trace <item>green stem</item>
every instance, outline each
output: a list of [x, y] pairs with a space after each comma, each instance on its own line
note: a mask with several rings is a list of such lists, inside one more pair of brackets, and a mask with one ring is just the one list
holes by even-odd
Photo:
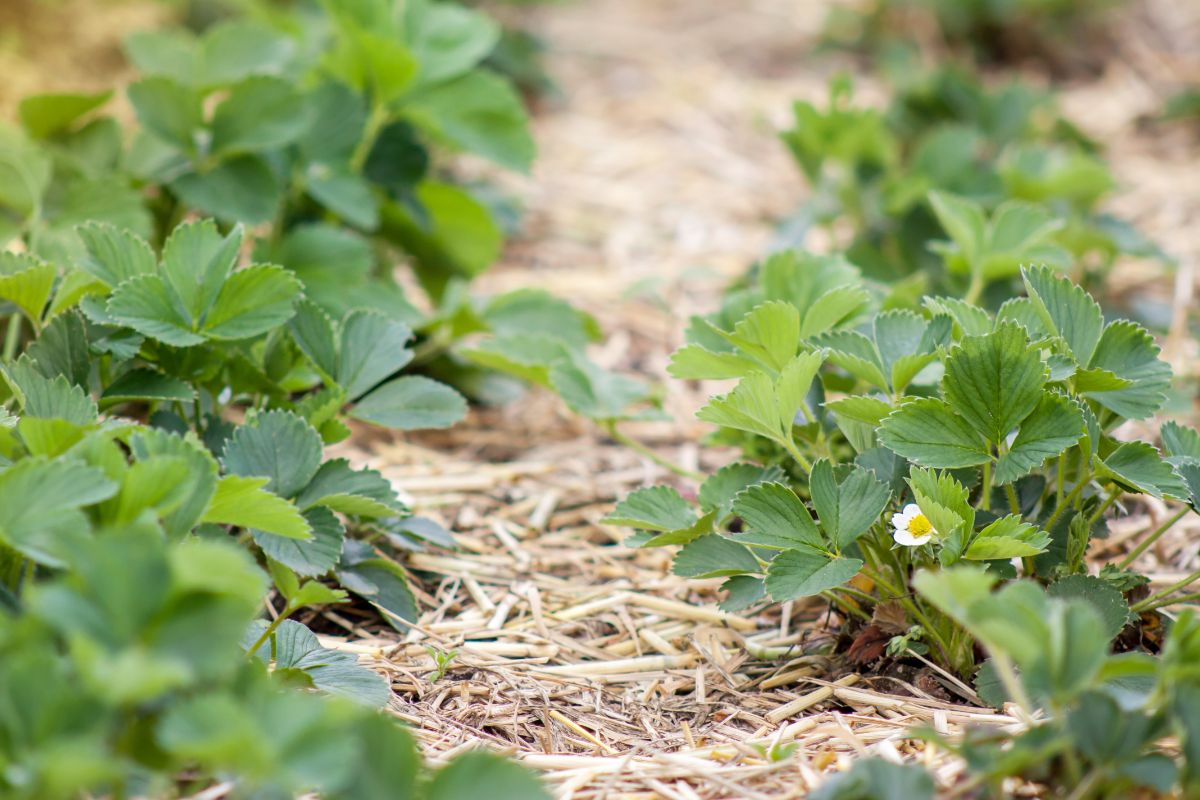
[[1012, 483], [1007, 483], [1004, 487], [1005, 492], [1011, 512], [1016, 515], [1020, 515], [1021, 511], [1018, 497]]
[[1138, 613], [1142, 613], [1177, 604], [1191, 601], [1200, 600], [1200, 593], [1188, 593], [1190, 594], [1180, 595], [1162, 600], [1146, 607], [1141, 607], [1140, 603], [1132, 608]]
[[877, 571], [864, 567], [861, 572], [883, 589], [904, 608], [925, 630], [938, 648], [943, 658], [949, 663], [950, 649], [938, 630], [929, 618], [906, 594], [887, 582]]
[[1067, 453], [1065, 450], [1058, 458], [1058, 467], [1056, 477], [1056, 507], [1061, 506], [1064, 498]]
[[366, 124], [363, 136], [351, 157], [350, 166], [355, 173], [361, 171], [382, 129], [388, 121], [390, 116], [386, 105], [375, 103]]
[[1116, 501], [1123, 492], [1120, 488], [1113, 484], [1110, 488], [1109, 493], [1105, 500], [1087, 520], [1089, 530]]
[[806, 474], [811, 474], [812, 466], [808, 459], [802, 454], [789, 434], [783, 441], [785, 448], [788, 452], [797, 462]]
[[19, 342], [20, 337], [21, 317], [19, 313], [13, 313], [9, 320], [6, 334], [4, 342], [3, 355], [4, 361], [10, 362], [14, 359]]
[[990, 459], [983, 464], [982, 471], [982, 487], [980, 507], [982, 511], [990, 511], [991, 481], [991, 463]]
[[1057, 506], [1049, 518], [1042, 526], [1047, 531], [1051, 530], [1064, 510], [1073, 505], [1091, 478], [1089, 474], [1087, 477], [1080, 480], [1071, 491], [1063, 502]]
[[609, 436], [618, 442], [630, 448], [649, 459], [656, 464], [683, 478], [699, 481], [703, 480], [705, 476], [701, 473], [687, 469], [665, 458], [646, 445], [619, 430], [615, 421], [609, 421], [604, 426]]
[[1168, 530], [1172, 527], [1190, 510], [1188, 506], [1184, 506], [1174, 515], [1167, 520], [1147, 537], [1118, 564], [1118, 569], [1124, 569], [1129, 566], [1156, 541]]
[[256, 653], [262, 646], [276, 631], [281, 624], [296, 610], [289, 602], [284, 608], [282, 612], [270, 623], [260, 636], [248, 650], [247, 655], [248, 658], [253, 658]]
[[992, 652], [992, 659], [996, 674], [1008, 694], [1027, 717], [1031, 718], [1033, 710], [1031, 703], [1008, 655], [1002, 651]]
[[866, 622], [870, 623], [872, 618], [862, 609], [838, 596], [835, 592], [843, 592], [852, 596], [861, 596], [874, 604], [876, 599], [848, 587], [838, 587], [837, 589], [821, 592], [822, 596], [826, 598], [832, 604], [861, 619]]
[[984, 288], [984, 281], [981, 267], [973, 267], [972, 272], [971, 281], [963, 298], [965, 302], [971, 305], [976, 305]]
[[[1177, 591], [1186, 587], [1200, 579], [1200, 571], [1196, 571], [1166, 588], [1133, 605], [1130, 610], [1138, 613], [1167, 603], [1159, 603], [1165, 598]], [[1177, 602], [1182, 598], [1173, 598], [1170, 602]]]

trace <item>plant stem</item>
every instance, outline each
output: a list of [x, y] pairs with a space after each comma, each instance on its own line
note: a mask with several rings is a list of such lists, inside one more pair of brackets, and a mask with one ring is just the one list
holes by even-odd
[[980, 507], [982, 511], [990, 511], [991, 479], [991, 462], [990, 459], [983, 464], [982, 471], [982, 488], [980, 502]]
[[1116, 484], [1112, 484], [1107, 497], [1100, 507], [1088, 518], [1087, 523], [1089, 530], [1116, 501], [1123, 492]]
[[835, 593], [840, 591], [855, 597], [860, 595], [873, 603], [877, 601], [864, 593], [859, 593], [847, 587], [839, 587], [834, 590], [825, 591], [821, 593], [830, 603], [861, 619], [866, 622], [870, 622], [872, 618], [864, 610], [840, 597]]
[[802, 454], [789, 434], [783, 441], [785, 448], [801, 467], [806, 474], [811, 474], [812, 466], [808, 459]]
[[1139, 614], [1177, 604], [1191, 601], [1200, 600], [1200, 592], [1197, 592], [1168, 598], [1154, 603], [1154, 604], [1144, 608], [1139, 604], [1133, 607]]
[[1064, 451], [1058, 458], [1058, 465], [1056, 477], [1056, 507], [1061, 506], [1064, 496], [1067, 453]]
[[1176, 602], [1194, 596], [1188, 595], [1179, 598], [1174, 598], [1165, 604], [1160, 601], [1177, 591], [1186, 587], [1200, 579], [1200, 571], [1192, 573], [1174, 584], [1162, 590], [1131, 606], [1131, 610], [1138, 613], [1156, 607]]
[[350, 165], [355, 172], [361, 171], [383, 128], [390, 116], [386, 105], [375, 102], [371, 111], [365, 127], [363, 138], [359, 143], [351, 157]]
[[1051, 530], [1053, 526], [1065, 509], [1073, 504], [1092, 477], [1090, 475], [1085, 478], [1080, 480], [1071, 491], [1063, 502], [1057, 506], [1051, 516], [1042, 526], [1047, 531]]
[[971, 280], [963, 298], [965, 302], [971, 305], [976, 305], [981, 294], [984, 288], [984, 281], [981, 267], [973, 264]]
[[649, 459], [656, 464], [681, 477], [697, 481], [703, 480], [705, 476], [701, 473], [687, 469], [665, 458], [646, 445], [619, 430], [615, 421], [609, 421], [605, 425], [606, 432], [616, 441], [630, 448]]
[[281, 612], [267, 627], [260, 636], [247, 651], [247, 657], [252, 658], [265, 642], [268, 641], [278, 628], [295, 610], [289, 602]]
[[5, 362], [10, 362], [14, 359], [19, 342], [21, 323], [21, 317], [19, 313], [15, 312], [10, 317], [4, 342], [3, 353], [3, 358]]
[[1158, 539], [1184, 516], [1190, 510], [1188, 506], [1184, 506], [1174, 515], [1167, 520], [1147, 537], [1118, 564], [1118, 569], [1124, 569], [1128, 567]]
[[1007, 654], [1001, 651], [997, 651], [992, 654], [992, 659], [996, 674], [1003, 685], [1006, 691], [1022, 712], [1022, 716], [1026, 717], [1026, 721], [1032, 720], [1032, 705], [1019, 678], [1016, 674], [1011, 660]]
[[1011, 512], [1017, 515], [1021, 515], [1020, 503], [1012, 483], [1007, 483], [1004, 487], [1005, 492]]

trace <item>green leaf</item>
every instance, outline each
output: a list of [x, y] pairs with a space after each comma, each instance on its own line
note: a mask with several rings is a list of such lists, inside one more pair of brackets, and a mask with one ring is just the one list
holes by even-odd
[[887, 448], [909, 460], [924, 466], [943, 468], [957, 468], [975, 466], [987, 462], [990, 458], [987, 444], [971, 425], [945, 402], [934, 397], [907, 402], [883, 420], [878, 433], [880, 441]]
[[26, 97], [20, 102], [19, 115], [23, 126], [34, 139], [44, 139], [68, 129], [80, 118], [108, 102], [113, 97], [113, 91], [109, 90], [92, 94], [72, 93], [43, 94]]
[[765, 467], [744, 463], [733, 463], [720, 468], [705, 479], [698, 491], [698, 500], [702, 509], [707, 512], [715, 512], [718, 522], [732, 513], [732, 505], [737, 495], [746, 488], [771, 481], [778, 481], [782, 476], [782, 471], [776, 467]]
[[342, 323], [340, 355], [336, 375], [337, 382], [351, 400], [358, 398], [409, 363], [414, 352], [406, 346], [413, 335], [408, 326], [376, 312], [354, 311]]
[[190, 321], [182, 316], [166, 283], [158, 275], [145, 275], [126, 280], [118, 286], [108, 300], [107, 313], [112, 320], [122, 325], [132, 328], [143, 335], [177, 347], [190, 347], [204, 342], [204, 337], [192, 331]]
[[234, 273], [226, 282], [209, 312], [204, 324], [204, 332], [211, 338], [231, 340], [251, 338], [267, 332], [284, 324], [293, 316], [296, 304], [302, 293], [301, 284], [290, 271], [276, 265], [255, 265]]
[[79, 261], [79, 266], [89, 274], [111, 287], [116, 287], [127, 279], [143, 275], [152, 275], [156, 273], [156, 260], [153, 250], [145, 240], [127, 231], [106, 223], [89, 222], [78, 227], [77, 232], [86, 249], [87, 255]]
[[1160, 499], [1167, 497], [1182, 499], [1188, 497], [1189, 493], [1184, 483], [1168, 462], [1164, 461], [1155, 447], [1143, 442], [1126, 442], [1096, 464], [1096, 475], [1114, 480], [1128, 490], [1149, 494]]
[[310, 166], [306, 178], [306, 189], [314, 199], [352, 225], [367, 231], [375, 231], [379, 225], [379, 200], [368, 181], [360, 175], [341, 168], [330, 168], [325, 165], [316, 164]]
[[755, 359], [764, 367], [773, 372], [780, 371], [795, 357], [799, 339], [799, 313], [793, 304], [778, 301], [770, 301], [755, 307], [737, 322], [732, 333], [713, 328], [727, 342]]
[[974, 266], [980, 262], [986, 242], [987, 222], [981, 209], [978, 204], [945, 192], [934, 191], [929, 194], [929, 201], [940, 223], [960, 250], [967, 264]]
[[157, 517], [164, 517], [180, 507], [191, 489], [188, 460], [177, 456], [156, 456], [133, 463], [122, 478], [115, 514], [115, 522], [129, 524], [147, 510], [152, 510]]
[[473, 751], [457, 757], [449, 764], [436, 772], [427, 790], [426, 800], [460, 800], [478, 792], [479, 787], [486, 786], [489, 800], [549, 800], [550, 795], [535, 775], [512, 760], [485, 751]]
[[458, 350], [458, 352], [472, 362], [487, 368], [503, 372], [532, 383], [550, 388], [551, 382], [551, 369], [554, 365], [571, 361], [571, 355], [567, 345], [560, 339], [539, 334], [506, 334], [488, 338], [471, 347]]
[[1060, 277], [1048, 266], [1022, 268], [1022, 276], [1028, 293], [1048, 329], [1054, 332], [1062, 338], [1077, 364], [1085, 365], [1090, 363], [1104, 328], [1103, 315], [1099, 305], [1087, 292], [1064, 277]]
[[306, 421], [290, 412], [282, 411], [270, 411], [258, 415], [246, 424], [239, 426], [225, 444], [222, 459], [226, 469], [237, 476], [268, 478], [266, 489], [282, 497], [293, 497], [306, 487], [316, 474], [320, 466], [323, 447], [320, 435]]
[[35, 561], [53, 567], [61, 566], [69, 559], [88, 528], [87, 521], [78, 510], [111, 498], [118, 490], [117, 485], [100, 470], [77, 461], [60, 459], [52, 461], [32, 456], [0, 471], [0, 539]]
[[879, 519], [891, 498], [891, 493], [887, 485], [877, 480], [871, 472], [859, 466], [852, 467], [840, 483], [835, 479], [833, 466], [828, 460], [822, 459], [814, 463], [810, 477], [810, 488], [814, 506], [820, 519], [823, 532], [836, 552], [848, 547], [866, 532]]
[[72, 311], [57, 316], [43, 329], [37, 339], [26, 347], [26, 355], [32, 359], [43, 374], [51, 378], [60, 375], [75, 385], [87, 388], [91, 370], [91, 360], [85, 323], [78, 312]]
[[145, 129], [166, 142], [187, 152], [193, 152], [196, 146], [195, 136], [203, 123], [201, 101], [198, 95], [190, 89], [167, 77], [151, 77], [129, 85], [128, 95], [139, 121]]
[[1092, 575], [1069, 575], [1054, 582], [1047, 587], [1047, 593], [1052, 597], [1063, 599], [1077, 598], [1086, 602], [1094, 608], [1103, 620], [1108, 632], [1108, 641], [1114, 639], [1133, 616], [1122, 592], [1107, 581]]
[[228, 223], [264, 224], [273, 221], [282, 198], [282, 186], [268, 163], [256, 155], [243, 155], [226, 159], [216, 166], [203, 172], [188, 172], [170, 181], [169, 186], [187, 206]]
[[106, 388], [101, 397], [101, 402], [106, 405], [132, 401], [170, 402], [194, 402], [195, 392], [191, 385], [178, 379], [164, 375], [148, 368], [135, 368], [125, 373]]
[[528, 171], [535, 153], [535, 144], [529, 129], [528, 118], [520, 98], [508, 80], [485, 70], [476, 70], [423, 91], [407, 100], [405, 110], [417, 124], [428, 129], [435, 135], [460, 148], [487, 158], [504, 167], [521, 172]]
[[998, 461], [995, 477], [997, 484], [1009, 483], [1027, 474], [1050, 458], [1055, 457], [1074, 445], [1085, 435], [1084, 415], [1075, 404], [1063, 395], [1053, 394], [1044, 394], [1033, 412], [1021, 424], [1020, 429], [1009, 450], [1001, 455]]
[[415, 622], [420, 617], [416, 599], [409, 587], [403, 570], [392, 561], [379, 557], [369, 545], [349, 541], [344, 549], [342, 562], [335, 572], [342, 585], [364, 598], [385, 612], [385, 619], [395, 628], [402, 631], [408, 629], [407, 623]]
[[234, 86], [227, 98], [216, 107], [212, 122], [212, 152], [219, 154], [255, 152], [282, 147], [296, 141], [305, 131], [310, 123], [309, 107], [304, 98], [288, 81], [270, 77], [251, 77]]
[[623, 375], [600, 368], [584, 356], [571, 352], [568, 360], [553, 364], [550, 368], [550, 382], [552, 387], [573, 411], [598, 422], [612, 421], [627, 418], [633, 405], [645, 401], [649, 395], [649, 389], [641, 382]]
[[737, 541], [758, 547], [786, 550], [806, 546], [825, 551], [829, 546], [820, 533], [807, 508], [791, 489], [782, 483], [768, 482], [748, 487], [735, 497], [731, 511], [744, 521], [744, 529], [735, 536]]
[[1181, 457], [1186, 457], [1200, 459], [1200, 433], [1195, 429], [1180, 424], [1170, 420], [1161, 427], [1161, 435], [1163, 448], [1167, 453], [1170, 460]]
[[228, 475], [219, 480], [214, 494], [202, 517], [203, 522], [232, 525], [249, 529], [256, 529], [278, 536], [294, 539], [309, 540], [312, 536], [312, 531], [307, 521], [293, 504], [265, 489], [269, 478], [247, 477]]
[[687, 544], [676, 554], [673, 564], [673, 574], [683, 577], [700, 578], [721, 577], [760, 572], [758, 561], [745, 546], [717, 534], [707, 534], [699, 537]]
[[218, 466], [208, 450], [195, 439], [194, 435], [187, 438], [159, 429], [143, 428], [130, 437], [130, 448], [137, 460], [146, 460], [158, 456], [173, 456], [185, 459], [189, 464], [190, 490], [187, 497], [179, 506], [164, 517], [163, 525], [171, 537], [180, 537], [189, 532], [200, 520], [216, 489]]
[[382, 518], [394, 516], [407, 510], [388, 481], [378, 472], [370, 469], [354, 470], [346, 459], [333, 459], [322, 464], [306, 487], [296, 498], [296, 503], [300, 508], [308, 510], [318, 506], [324, 506], [344, 514], [366, 518]]
[[98, 412], [96, 404], [83, 388], [70, 383], [61, 375], [48, 379], [38, 371], [27, 356], [23, 356], [16, 362], [6, 366], [0, 365], [0, 373], [5, 377], [17, 396], [21, 406], [22, 416], [51, 419], [63, 419], [75, 424], [85, 426], [97, 421]]
[[58, 270], [51, 264], [43, 262], [30, 255], [2, 252], [0, 256], [0, 300], [5, 300], [17, 306], [36, 328], [40, 328], [43, 313], [49, 300]]
[[430, 3], [423, 6], [415, 21], [410, 18], [407, 36], [420, 65], [419, 80], [427, 85], [457, 76], [476, 66], [491, 53], [501, 38], [500, 26], [485, 14], [475, 10], [448, 3]]
[[672, 355], [667, 371], [673, 377], [683, 380], [720, 380], [744, 377], [759, 368], [755, 362], [733, 352], [715, 352], [697, 344], [691, 344], [676, 350]]
[[963, 556], [969, 560], [993, 560], [1030, 557], [1045, 551], [1050, 542], [1050, 536], [1032, 525], [1022, 522], [1020, 515], [1013, 514], [1003, 517], [988, 525], [974, 537]]
[[750, 607], [764, 599], [766, 595], [765, 581], [761, 578], [749, 575], [739, 575], [728, 578], [721, 587], [727, 594], [726, 598], [718, 605], [721, 610], [730, 613], [737, 613]]
[[1038, 406], [1047, 377], [1046, 369], [1037, 351], [1030, 347], [1024, 329], [1012, 323], [1003, 323], [992, 334], [966, 337], [947, 359], [943, 390], [947, 402], [954, 413], [962, 417], [979, 434], [994, 445], [1004, 441], [1008, 434]]
[[1118, 415], [1131, 419], [1143, 419], [1155, 413], [1165, 403], [1165, 391], [1170, 385], [1171, 367], [1158, 358], [1160, 349], [1146, 330], [1135, 323], [1123, 319], [1107, 325], [1088, 366], [1109, 371], [1121, 378], [1132, 381], [1133, 385], [1115, 391], [1089, 392], [1087, 396]]
[[656, 486], [636, 490], [619, 502], [613, 510], [600, 521], [606, 524], [630, 527], [642, 530], [665, 532], [689, 528], [696, 522], [696, 516], [691, 507], [672, 487]]
[[329, 508], [318, 506], [305, 510], [304, 517], [311, 529], [313, 535], [310, 540], [300, 540], [273, 535], [254, 530], [253, 535], [255, 542], [269, 558], [286, 566], [301, 576], [314, 577], [324, 575], [332, 570], [340, 558], [345, 532], [343, 525]]
[[[314, 687], [328, 693], [345, 697], [373, 708], [385, 706], [391, 694], [389, 685], [377, 672], [359, 664], [355, 654], [323, 648], [314, 634], [302, 624], [293, 620], [284, 620], [273, 634], [274, 648], [262, 648], [255, 654], [262, 658], [268, 658], [273, 649], [276, 670], [299, 670], [310, 678]], [[252, 644], [266, 628], [266, 622], [258, 621], [248, 631], [245, 638], [247, 645]]]
[[855, 759], [849, 771], [831, 776], [810, 795], [810, 800], [906, 800], [934, 800], [936, 787], [932, 775], [920, 764], [896, 764], [877, 757]]
[[388, 382], [370, 392], [351, 408], [349, 414], [356, 419], [389, 428], [404, 430], [446, 428], [461, 420], [466, 414], [467, 407], [465, 399], [454, 389], [423, 376], [405, 376]]
[[296, 312], [288, 322], [288, 327], [293, 339], [304, 354], [322, 374], [332, 380], [338, 371], [338, 365], [340, 344], [338, 327], [320, 306], [306, 299], [302, 299], [298, 302]]
[[766, 579], [766, 588], [772, 599], [778, 602], [814, 595], [843, 585], [857, 574], [864, 564], [860, 559], [842, 557], [831, 559], [814, 551], [797, 549], [782, 552], [771, 562]]
[[173, 230], [163, 246], [161, 275], [180, 303], [191, 325], [197, 328], [208, 310], [216, 300], [237, 262], [243, 239], [243, 229], [238, 225], [226, 236], [222, 236], [212, 219], [181, 224]]

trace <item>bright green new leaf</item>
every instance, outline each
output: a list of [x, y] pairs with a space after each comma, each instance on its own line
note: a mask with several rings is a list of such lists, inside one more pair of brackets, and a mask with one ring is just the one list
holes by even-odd
[[1159, 358], [1159, 348], [1150, 334], [1141, 326], [1127, 320], [1119, 320], [1108, 325], [1104, 331], [1088, 366], [1109, 371], [1121, 378], [1132, 381], [1132, 385], [1118, 390], [1089, 392], [1087, 396], [1118, 415], [1131, 419], [1143, 419], [1155, 413], [1165, 401], [1165, 391], [1170, 385], [1171, 367]]
[[1043, 266], [1022, 269], [1022, 276], [1028, 293], [1048, 329], [1060, 336], [1077, 363], [1084, 366], [1090, 363], [1104, 328], [1104, 318], [1098, 303], [1083, 289], [1066, 278], [1058, 276], [1050, 268]]
[[1050, 541], [1050, 535], [1032, 525], [1022, 522], [1021, 517], [1015, 514], [1003, 517], [988, 525], [974, 536], [963, 555], [968, 560], [992, 560], [1030, 557], [1045, 551]]
[[43, 313], [49, 300], [58, 270], [51, 264], [43, 262], [31, 255], [6, 252], [0, 252], [0, 300], [7, 301], [18, 307], [36, 328], [40, 328]]
[[22, 124], [34, 139], [44, 139], [68, 129], [80, 118], [107, 103], [113, 97], [113, 92], [109, 90], [91, 94], [73, 93], [43, 94], [31, 96], [22, 100], [19, 107], [19, 114]]
[[682, 577], [699, 578], [722, 577], [761, 572], [759, 563], [750, 550], [743, 545], [714, 533], [701, 536], [687, 544], [676, 554], [673, 564], [673, 573]]
[[312, 536], [311, 526], [292, 503], [264, 489], [270, 478], [229, 475], [220, 479], [210, 502], [202, 517], [203, 522], [232, 525], [249, 529], [255, 529], [286, 538], [309, 540]]

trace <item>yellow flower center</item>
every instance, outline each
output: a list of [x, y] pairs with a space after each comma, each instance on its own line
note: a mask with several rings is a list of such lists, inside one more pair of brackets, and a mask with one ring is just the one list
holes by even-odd
[[925, 536], [931, 532], [933, 527], [928, 519], [922, 514], [917, 514], [908, 522], [908, 532], [915, 537]]

